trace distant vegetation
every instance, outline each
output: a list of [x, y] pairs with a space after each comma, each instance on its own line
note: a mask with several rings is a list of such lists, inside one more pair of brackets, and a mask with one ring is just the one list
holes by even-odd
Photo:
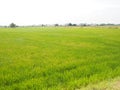
[[[56, 26], [54, 27], [63, 26], [78, 26], [82, 27], [91, 26], [120, 26], [120, 24], [110, 24], [112, 23], [104, 24], [106, 23], [98, 24], [92, 24], [82, 23], [78, 24], [72, 23], [63, 24], [59, 24], [55, 23], [57, 24], [46, 24], [34, 25], [30, 25], [20, 26], [18, 27], [45, 27], [49, 26], [47, 27], [52, 26]], [[9, 27], [14, 28], [19, 26], [15, 24], [16, 23], [12, 23], [8, 26], [0, 26], [1, 27], [7, 27], [5, 28]]]
[[17, 27], [16, 24], [12, 23], [8, 26], [12, 28], [13, 28]]

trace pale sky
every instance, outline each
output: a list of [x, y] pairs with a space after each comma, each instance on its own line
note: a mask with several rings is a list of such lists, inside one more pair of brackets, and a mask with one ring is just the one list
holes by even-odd
[[13, 22], [18, 25], [32, 25], [37, 24], [35, 25], [42, 24], [54, 24], [56, 23], [61, 24], [70, 23], [68, 22], [74, 23], [78, 23], [76, 24], [83, 23], [120, 23], [120, 0], [0, 0], [0, 25], [8, 25], [12, 22]]

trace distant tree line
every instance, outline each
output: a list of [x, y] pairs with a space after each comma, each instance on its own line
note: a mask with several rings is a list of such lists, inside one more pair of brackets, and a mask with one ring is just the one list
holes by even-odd
[[83, 23], [77, 24], [73, 23], [61, 24], [56, 24], [58, 23], [54, 24], [46, 24], [34, 25], [20, 26], [19, 26], [14, 23], [10, 23], [10, 25], [8, 26], [0, 26], [1, 27], [7, 27], [5, 28], [10, 27], [10, 28], [23, 27], [40, 27], [53, 26], [57, 27], [60, 26], [79, 26], [83, 27], [90, 26], [120, 26], [120, 24], [113, 24], [109, 23], [105, 24], [107, 23], [95, 24], [91, 24]]
[[83, 23], [77, 24], [73, 23], [69, 23], [67, 24], [62, 25], [56, 24], [53, 25], [56, 26], [84, 26], [82, 27], [89, 26], [120, 26], [120, 24], [110, 24], [112, 23], [104, 24], [106, 23], [98, 24], [91, 24]]

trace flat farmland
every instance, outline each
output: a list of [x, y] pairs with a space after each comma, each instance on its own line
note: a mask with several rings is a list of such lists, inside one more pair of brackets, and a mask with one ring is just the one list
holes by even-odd
[[119, 77], [120, 77], [120, 28], [118, 27], [29, 27], [27, 28], [0, 28], [0, 90], [71, 90], [80, 89], [83, 87], [85, 87], [90, 84], [95, 84]]

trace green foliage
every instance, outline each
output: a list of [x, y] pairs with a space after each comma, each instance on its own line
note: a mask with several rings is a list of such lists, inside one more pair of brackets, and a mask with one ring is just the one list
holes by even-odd
[[55, 24], [54, 26], [59, 26], [59, 24]]
[[56, 90], [71, 90], [78, 89], [84, 86], [91, 84], [98, 83], [102, 81], [106, 80], [120, 76], [120, 29], [118, 28], [97, 28], [87, 27], [83, 28], [75, 27], [44, 27], [38, 28], [16, 28], [15, 29], [9, 28], [1, 28], [0, 31], [0, 90]]
[[16, 26], [16, 24], [12, 23], [9, 25], [11, 28], [15, 28]]

